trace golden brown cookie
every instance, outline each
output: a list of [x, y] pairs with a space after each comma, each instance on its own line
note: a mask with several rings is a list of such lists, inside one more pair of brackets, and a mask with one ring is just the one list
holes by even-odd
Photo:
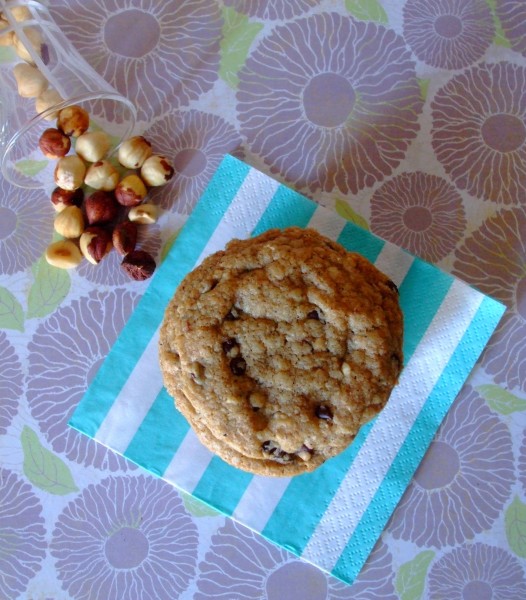
[[402, 367], [403, 322], [396, 286], [363, 256], [349, 251], [313, 230], [294, 228], [272, 230], [251, 239], [230, 241], [225, 250], [211, 255], [183, 279], [167, 308], [160, 333], [160, 362], [166, 388], [202, 442], [229, 464], [260, 475], [289, 476], [313, 470], [329, 458], [341, 453], [353, 440], [360, 427], [384, 408]]

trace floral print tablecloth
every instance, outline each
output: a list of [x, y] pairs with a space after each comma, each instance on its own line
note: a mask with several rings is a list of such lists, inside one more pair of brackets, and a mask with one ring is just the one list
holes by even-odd
[[526, 3], [522, 0], [118, 0], [48, 0], [52, 16], [90, 64], [138, 107], [139, 131], [172, 160], [177, 173], [171, 183], [151, 194], [163, 211], [160, 221], [146, 230], [140, 243], [161, 261], [225, 153], [231, 153], [362, 226], [450, 272], [506, 304], [508, 310], [470, 378], [446, 418], [398, 508], [355, 584], [347, 587], [165, 484], [67, 427], [68, 419], [148, 284], [131, 282], [121, 272], [114, 252], [96, 268], [86, 264], [72, 272], [53, 270], [41, 257], [51, 238], [54, 212], [44, 192], [18, 190], [0, 179], [0, 598], [107, 599], [163, 598], [440, 599], [512, 600], [526, 597], [526, 68]]

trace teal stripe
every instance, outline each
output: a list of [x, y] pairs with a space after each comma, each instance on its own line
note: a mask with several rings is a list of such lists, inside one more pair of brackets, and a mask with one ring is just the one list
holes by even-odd
[[284, 228], [292, 226], [296, 226], [305, 228], [308, 224], [318, 205], [298, 193], [283, 185], [280, 185], [252, 233], [252, 237], [258, 235], [272, 228]]
[[404, 317], [404, 343], [403, 347], [404, 363], [407, 364], [444, 299], [453, 282], [453, 277], [440, 271], [431, 265], [416, 258], [399, 288], [400, 296], [400, 304]]
[[132, 440], [124, 452], [124, 456], [157, 475], [162, 476], [170, 463], [189, 429], [189, 424], [185, 419], [175, 408], [174, 401], [164, 388], [162, 388]]
[[428, 398], [381, 485], [363, 516], [354, 533], [331, 573], [347, 583], [351, 583], [357, 576], [377, 540], [411, 480], [438, 428], [473, 367], [504, 312], [506, 307], [486, 296]]
[[201, 199], [188, 219], [172, 248], [154, 276], [138, 306], [131, 316], [109, 353], [68, 424], [89, 436], [94, 437], [120, 391], [126, 382], [147, 345], [164, 317], [164, 308], [181, 280], [193, 267], [247, 175], [251, 167], [228, 155], [223, 161], [210, 182]]
[[368, 231], [348, 221], [336, 241], [350, 251], [359, 253], [370, 261], [374, 263], [384, 246], [385, 242]]
[[[313, 473], [295, 478], [288, 487], [263, 530], [264, 535], [287, 547], [293, 543], [301, 554], [305, 546], [319, 524], [323, 511], [299, 511], [297, 507], [297, 497], [313, 498], [312, 505], [321, 506], [325, 509], [329, 505], [345, 474], [364, 442], [373, 425], [374, 421], [361, 428], [357, 437], [348, 450]], [[422, 338], [450, 288], [453, 278], [440, 272], [421, 260], [415, 259], [400, 287], [400, 302], [404, 315], [404, 360], [407, 365], [415, 348]], [[349, 223], [344, 229], [338, 241], [351, 251], [365, 252], [370, 260], [375, 260], [384, 245], [382, 239], [365, 244], [361, 237], [363, 230]], [[295, 515], [292, 523], [290, 519], [290, 513]]]
[[227, 515], [231, 515], [250, 482], [252, 478], [250, 474], [235, 468], [227, 464], [215, 455], [197, 485], [192, 491], [192, 495], [217, 509]]

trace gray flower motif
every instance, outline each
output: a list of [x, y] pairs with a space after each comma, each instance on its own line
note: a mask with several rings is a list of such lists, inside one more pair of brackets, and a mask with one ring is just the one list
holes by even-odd
[[11, 274], [24, 270], [41, 256], [50, 240], [42, 235], [43, 231], [52, 231], [53, 225], [53, 211], [50, 202], [43, 198], [41, 191], [21, 189], [10, 185], [4, 179], [0, 177], [0, 273]]
[[404, 37], [419, 59], [435, 67], [447, 69], [459, 69], [471, 65], [482, 57], [491, 44], [494, 34], [494, 24], [490, 8], [486, 0], [408, 0], [403, 7], [404, 27]]
[[324, 13], [310, 16], [276, 27], [260, 43], [238, 74], [237, 110], [242, 133], [251, 152], [262, 158], [273, 174], [279, 174], [297, 187], [331, 192], [335, 187], [343, 193], [354, 193], [383, 179], [400, 163], [410, 142], [419, 130], [418, 117], [423, 105], [413, 62], [404, 41], [392, 30], [372, 22], [363, 22], [335, 13]]
[[353, 585], [349, 586], [334, 578], [326, 575], [314, 566], [300, 560], [287, 551], [267, 542], [260, 536], [241, 525], [229, 520], [212, 538], [212, 544], [200, 566], [200, 574], [197, 581], [198, 590], [194, 597], [197, 600], [223, 598], [234, 598], [238, 600], [257, 598], [265, 598], [269, 600], [282, 600], [284, 589], [293, 589], [296, 597], [305, 600], [370, 600], [383, 599], [396, 600], [393, 585], [392, 558], [384, 544], [380, 543], [372, 553], [366, 565]]
[[250, 16], [266, 20], [291, 19], [305, 12], [311, 8], [319, 4], [321, 0], [266, 0], [264, 3], [259, 0], [225, 0], [225, 5], [233, 8], [239, 12], [244, 13]]
[[102, 76], [135, 104], [139, 119], [147, 121], [178, 106], [183, 106], [210, 89], [218, 77], [221, 32], [223, 23], [218, 3], [205, 0], [195, 0], [191, 2], [146, 0], [97, 0], [87, 3], [82, 0], [54, 0], [51, 15], [68, 38], [73, 40], [80, 53]]
[[419, 546], [430, 546], [439, 547], [458, 544], [491, 527], [500, 514], [511, 493], [511, 487], [515, 478], [511, 436], [509, 430], [489, 408], [475, 391], [467, 385], [450, 410], [414, 477], [390, 521], [389, 530], [394, 537], [414, 542]]
[[17, 599], [26, 588], [27, 584], [42, 567], [42, 562], [45, 557], [47, 544], [45, 538], [46, 534], [42, 512], [42, 508], [37, 497], [32, 491], [30, 485], [24, 482], [14, 473], [0, 467], [0, 597], [6, 600]]
[[92, 291], [89, 295], [60, 308], [38, 326], [32, 339], [29, 343], [29, 371], [31, 375], [27, 384], [27, 399], [33, 417], [38, 421], [41, 430], [57, 454], [64, 452], [70, 460], [104, 469], [117, 470], [130, 468], [130, 463], [101, 445], [74, 431], [66, 424], [137, 303], [138, 295], [119, 289], [107, 292]]
[[174, 205], [179, 212], [186, 214], [190, 213], [226, 153], [243, 158], [240, 150], [241, 138], [233, 126], [219, 116], [196, 110], [190, 110], [181, 114], [172, 112], [154, 123], [145, 134], [159, 153], [170, 158], [175, 169], [175, 176], [169, 184], [150, 192], [153, 200], [165, 209], [171, 209]]
[[503, 30], [506, 37], [510, 42], [512, 49], [520, 53], [526, 57], [526, 3], [522, 0], [496, 0], [496, 13], [500, 21]]
[[0, 435], [4, 434], [12, 421], [17, 412], [18, 403], [22, 393], [23, 376], [21, 364], [12, 345], [3, 331], [0, 331]]
[[428, 576], [429, 597], [452, 600], [506, 600], [526, 598], [526, 582], [523, 570], [518, 560], [508, 552], [500, 548], [480, 543], [474, 543], [455, 549], [442, 556], [432, 567]]
[[518, 204], [526, 193], [526, 67], [507, 62], [490, 64], [482, 62], [450, 79], [436, 94], [432, 103], [432, 145], [438, 159], [457, 187], [468, 192], [478, 198], [506, 204]]
[[78, 497], [67, 505], [58, 518], [50, 546], [51, 553], [56, 562], [57, 573], [63, 587], [75, 600], [112, 599], [157, 600], [167, 598], [178, 598], [194, 577], [197, 561], [198, 531], [190, 516], [186, 512], [178, 493], [169, 485], [157, 478], [142, 476], [108, 477], [98, 484], [87, 486]]
[[453, 186], [441, 177], [421, 172], [409, 173], [405, 172], [384, 183], [371, 197], [371, 227], [376, 234], [408, 250], [412, 253], [424, 259], [435, 263], [447, 256], [455, 247], [464, 232], [466, 220], [461, 196]]

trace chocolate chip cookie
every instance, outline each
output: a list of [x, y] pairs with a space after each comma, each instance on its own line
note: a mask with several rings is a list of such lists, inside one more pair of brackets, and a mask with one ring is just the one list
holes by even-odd
[[294, 227], [282, 230], [274, 229], [251, 239], [230, 241], [225, 250], [212, 254], [184, 278], [167, 308], [160, 332], [160, 363], [167, 390], [202, 442], [228, 463], [257, 475], [290, 476], [313, 470], [327, 460], [343, 451], [354, 439], [360, 427], [383, 409], [402, 369], [403, 320], [395, 284], [360, 254], [352, 253], [313, 230]]

